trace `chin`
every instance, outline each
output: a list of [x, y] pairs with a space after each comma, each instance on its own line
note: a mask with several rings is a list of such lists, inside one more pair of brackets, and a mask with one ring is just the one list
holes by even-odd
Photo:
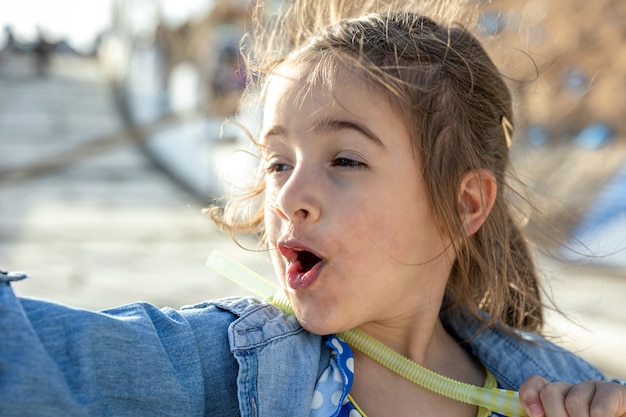
[[320, 320], [319, 316], [313, 315], [311, 320], [307, 318], [312, 316], [311, 315], [301, 314], [296, 314], [296, 317], [301, 326], [306, 330], [311, 333], [322, 336], [339, 333], [343, 331], [350, 330], [338, 323], [334, 323], [328, 320]]
[[313, 334], [320, 335], [318, 336], [323, 336], [336, 333], [338, 332], [331, 330], [333, 329], [328, 326], [321, 325], [317, 325], [310, 323], [305, 323], [299, 320], [301, 326], [307, 331]]
[[311, 333], [319, 335], [326, 335], [338, 333], [350, 329], [350, 323], [346, 323], [345, 317], [345, 313], [341, 308], [327, 301], [325, 295], [322, 300], [311, 296], [302, 297], [301, 293], [299, 298], [293, 294], [287, 294], [294, 309], [297, 320], [304, 329]]

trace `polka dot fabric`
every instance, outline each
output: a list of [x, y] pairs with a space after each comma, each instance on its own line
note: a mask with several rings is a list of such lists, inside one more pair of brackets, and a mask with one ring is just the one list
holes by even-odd
[[[354, 371], [354, 355], [350, 346], [336, 335], [331, 335], [326, 337], [326, 345], [331, 348], [331, 359], [329, 365], [322, 374], [316, 384], [311, 404], [311, 417], [368, 417], [359, 412], [348, 395], [352, 386]], [[484, 387], [490, 388], [497, 387], [497, 382], [489, 371]], [[505, 417], [481, 408], [477, 417]]]
[[327, 336], [326, 345], [332, 349], [331, 354], [331, 359], [329, 365], [322, 374], [317, 382], [313, 396], [311, 407], [311, 417], [361, 417], [361, 415], [349, 401], [347, 397], [350, 391], [352, 385], [354, 370], [354, 356], [352, 351], [348, 344], [335, 335]]

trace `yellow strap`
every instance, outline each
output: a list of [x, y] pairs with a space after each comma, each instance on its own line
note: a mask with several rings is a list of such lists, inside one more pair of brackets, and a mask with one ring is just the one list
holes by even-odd
[[352, 404], [362, 417], [367, 417], [367, 416], [359, 406], [354, 399], [349, 393], [347, 397], [351, 404]]
[[[497, 382], [495, 378], [491, 372], [487, 369], [486, 370], [486, 376], [484, 386], [484, 388], [492, 389], [497, 387]], [[483, 407], [479, 407], [477, 415], [477, 417], [486, 417], [490, 414], [490, 410], [487, 409]]]

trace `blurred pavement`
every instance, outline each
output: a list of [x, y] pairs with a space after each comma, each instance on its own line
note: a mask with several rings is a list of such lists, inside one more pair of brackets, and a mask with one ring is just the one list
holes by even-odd
[[[85, 308], [100, 309], [139, 300], [162, 306], [178, 307], [212, 298], [246, 293], [203, 265], [211, 249], [219, 249], [269, 278], [273, 274], [265, 255], [241, 250], [200, 213], [204, 203], [182, 189], [149, 161], [136, 145], [130, 142], [102, 150], [99, 154], [68, 163], [64, 168], [12, 180], [2, 180], [2, 174], [41, 161], [107, 134], [114, 134], [124, 129], [108, 84], [95, 61], [66, 56], [54, 56], [49, 76], [37, 77], [27, 56], [4, 57], [0, 64], [0, 250], [0, 268], [27, 271], [31, 278], [13, 285], [18, 295], [40, 297]], [[540, 258], [548, 278], [547, 283], [557, 304], [572, 320], [567, 320], [555, 314], [549, 314], [549, 331], [561, 335], [556, 341], [574, 350], [613, 376], [626, 378], [626, 313], [625, 309], [626, 279], [618, 274], [570, 266]]]
[[[47, 298], [81, 307], [100, 309], [138, 300], [175, 307], [223, 296], [241, 294], [241, 290], [203, 265], [211, 250], [219, 249], [261, 272], [272, 269], [264, 256], [241, 250], [200, 213], [205, 203], [182, 189], [154, 165], [134, 143], [128, 142], [104, 150], [96, 156], [85, 157], [63, 169], [47, 171], [38, 176], [10, 181], [0, 181], [0, 268], [27, 271], [31, 278], [15, 285], [18, 294]], [[113, 134], [125, 129], [114, 103], [111, 87], [102, 76], [96, 61], [58, 55], [54, 59], [51, 73], [45, 79], [33, 75], [28, 56], [14, 56], [0, 64], [0, 171], [19, 168], [33, 162], [50, 160], [51, 156], [107, 134]]]

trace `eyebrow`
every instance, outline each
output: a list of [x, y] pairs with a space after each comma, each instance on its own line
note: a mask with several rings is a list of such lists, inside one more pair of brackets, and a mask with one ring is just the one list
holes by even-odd
[[[367, 127], [357, 122], [347, 120], [333, 119], [326, 118], [317, 122], [312, 128], [307, 131], [309, 133], [330, 133], [346, 129], [354, 130], [368, 139], [378, 146], [385, 148], [383, 141]], [[279, 126], [274, 126], [263, 135], [264, 139], [272, 136], [282, 136], [286, 135], [286, 130], [283, 126], [277, 125]]]
[[385, 148], [383, 141], [378, 136], [365, 126], [357, 122], [347, 120], [333, 119], [326, 118], [317, 122], [309, 131], [315, 133], [330, 133], [346, 129], [354, 130], [364, 136], [375, 144], [383, 148]]

